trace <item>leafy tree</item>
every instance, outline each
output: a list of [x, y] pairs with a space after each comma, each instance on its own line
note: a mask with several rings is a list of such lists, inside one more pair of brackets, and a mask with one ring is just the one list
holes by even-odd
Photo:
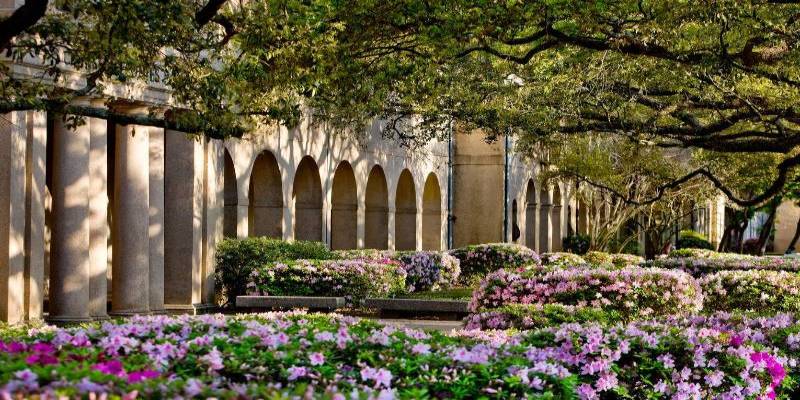
[[[385, 135], [418, 144], [445, 133], [455, 120], [463, 130], [480, 129], [491, 139], [507, 132], [519, 136], [520, 148], [532, 153], [542, 137], [554, 135], [581, 136], [599, 134], [663, 148], [692, 148], [724, 153], [770, 153], [777, 157], [773, 178], [764, 190], [742, 197], [704, 164], [685, 171], [670, 182], [677, 186], [703, 176], [741, 206], [759, 206], [780, 192], [800, 163], [800, 50], [798, 46], [800, 5], [784, 0], [724, 0], [711, 2], [618, 0], [463, 1], [388, 0], [380, 2], [349, 0], [268, 1], [180, 0], [172, 1], [110, 0], [31, 0], [0, 24], [0, 46], [13, 60], [36, 57], [47, 67], [44, 81], [19, 80], [7, 69], [0, 74], [0, 111], [36, 108], [87, 116], [99, 116], [120, 122], [167, 126], [219, 136], [240, 135], [264, 124], [293, 124], [303, 117], [355, 134], [376, 116], [388, 119]], [[162, 118], [158, 112], [146, 117], [132, 117], [109, 110], [73, 106], [68, 101], [76, 96], [102, 92], [105, 83], [155, 82], [172, 87], [177, 110]], [[86, 86], [68, 90], [48, 83], [64, 76], [64, 59], [87, 75]]]

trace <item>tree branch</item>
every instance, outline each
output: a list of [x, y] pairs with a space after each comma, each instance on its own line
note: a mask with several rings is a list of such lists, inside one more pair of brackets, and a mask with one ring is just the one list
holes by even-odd
[[49, 1], [47, 0], [26, 0], [24, 5], [18, 8], [7, 18], [0, 22], [0, 50], [7, 48], [14, 38], [28, 29], [38, 22], [45, 14]]

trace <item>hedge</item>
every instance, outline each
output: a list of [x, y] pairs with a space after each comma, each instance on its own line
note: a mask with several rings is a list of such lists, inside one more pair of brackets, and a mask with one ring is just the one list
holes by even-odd
[[558, 268], [568, 268], [584, 266], [588, 262], [581, 256], [573, 253], [565, 252], [550, 252], [541, 254], [542, 265], [555, 267]]
[[270, 263], [253, 270], [247, 282], [248, 294], [253, 295], [292, 296], [323, 296], [344, 297], [353, 302], [369, 297], [384, 297], [400, 294], [405, 292], [406, 272], [397, 262], [391, 261], [382, 262], [365, 260], [295, 260]]
[[229, 306], [234, 304], [236, 296], [246, 294], [246, 286], [250, 276], [255, 269], [271, 262], [301, 259], [329, 259], [335, 256], [322, 242], [298, 241], [292, 242], [261, 237], [239, 239], [231, 238], [225, 239], [217, 245], [215, 275], [219, 297], [222, 304]]

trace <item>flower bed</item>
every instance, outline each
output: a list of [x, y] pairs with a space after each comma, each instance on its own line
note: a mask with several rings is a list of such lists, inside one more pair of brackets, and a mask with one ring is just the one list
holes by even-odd
[[692, 249], [672, 251], [669, 256], [656, 259], [648, 262], [647, 265], [660, 268], [679, 269], [688, 272], [697, 277], [721, 271], [732, 270], [766, 270], [800, 272], [800, 258], [775, 256], [753, 256], [730, 253], [719, 253], [708, 250]]
[[333, 258], [333, 254], [320, 242], [298, 241], [294, 242], [258, 237], [241, 239], [226, 239], [218, 244], [216, 254], [215, 280], [221, 303], [233, 306], [236, 296], [245, 294], [250, 276], [255, 269], [276, 261], [303, 259], [326, 259]]
[[466, 329], [520, 329], [527, 330], [560, 325], [566, 323], [581, 322], [593, 322], [604, 325], [623, 320], [622, 316], [613, 311], [605, 311], [599, 308], [568, 306], [560, 304], [510, 304], [498, 308], [485, 310], [471, 314], [466, 318]]
[[405, 271], [396, 262], [390, 261], [383, 262], [359, 260], [297, 260], [273, 263], [257, 268], [251, 273], [247, 286], [249, 295], [300, 296], [341, 296], [355, 301], [368, 297], [383, 297], [403, 293], [405, 289]]
[[349, 398], [411, 399], [420, 398], [616, 398], [623, 394], [628, 398], [768, 398], [784, 394], [785, 359], [747, 341], [733, 342], [726, 331], [715, 329], [684, 329], [656, 324], [606, 328], [593, 324], [570, 324], [519, 335], [471, 333], [448, 335], [391, 327], [344, 317], [280, 313], [241, 318], [220, 316], [180, 317], [136, 317], [123, 322], [68, 329], [47, 328], [12, 337], [0, 343], [0, 394], [23, 397], [36, 395], [86, 397], [91, 393], [131, 397], [304, 398], [344, 399]]
[[536, 252], [527, 247], [521, 245], [509, 243], [493, 243], [487, 244], [473, 245], [451, 250], [450, 254], [459, 260], [461, 272], [461, 282], [466, 284], [473, 283], [481, 279], [488, 273], [504, 268], [517, 268], [532, 264], [537, 265], [542, 262]]
[[519, 273], [502, 270], [488, 275], [475, 292], [469, 307], [473, 312], [488, 308], [495, 308], [510, 304], [544, 304], [555, 303], [559, 304], [596, 307], [619, 312], [629, 318], [635, 318], [640, 316], [669, 315], [695, 312], [701, 310], [703, 297], [698, 284], [691, 276], [683, 272], [657, 269], [627, 268], [618, 270], [592, 269], [574, 269], [560, 270], [544, 274]]
[[573, 253], [565, 252], [552, 252], [550, 253], [543, 253], [541, 257], [542, 261], [542, 265], [558, 268], [568, 268], [582, 266], [587, 264], [587, 261], [581, 256]]
[[723, 271], [708, 275], [699, 280], [702, 289], [706, 296], [705, 307], [706, 311], [754, 311], [763, 313], [786, 312], [800, 312], [800, 275], [782, 271], [749, 270], [751, 271]]
[[406, 288], [409, 292], [445, 290], [456, 285], [460, 275], [460, 269], [459, 260], [448, 253], [431, 251], [405, 251], [397, 252], [385, 250], [363, 249], [356, 250], [346, 250], [334, 252], [337, 258], [349, 260], [357, 260], [374, 261], [384, 263], [388, 261], [397, 261], [406, 272]]

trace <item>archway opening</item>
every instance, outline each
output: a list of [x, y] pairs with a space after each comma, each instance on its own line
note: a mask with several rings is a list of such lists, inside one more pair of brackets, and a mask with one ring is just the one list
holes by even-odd
[[223, 236], [231, 238], [237, 236], [237, 221], [238, 193], [235, 169], [232, 158], [226, 148], [224, 152], [224, 205], [223, 228]]
[[294, 203], [294, 236], [295, 240], [309, 240], [318, 241], [322, 240], [322, 196], [321, 181], [317, 164], [310, 156], [306, 156], [301, 161], [297, 169], [293, 185], [293, 190], [292, 195]]
[[282, 218], [283, 210], [282, 187], [280, 172], [276, 158], [271, 152], [264, 151], [257, 158], [253, 166], [249, 187], [248, 230], [249, 236], [262, 236], [276, 238], [282, 238]]
[[435, 174], [431, 173], [426, 180], [423, 192], [423, 207], [422, 230], [422, 246], [424, 250], [441, 250], [442, 246], [442, 219], [441, 192], [438, 180]]
[[537, 247], [536, 242], [537, 212], [536, 189], [533, 179], [530, 179], [527, 184], [526, 195], [525, 222], [525, 245], [533, 249]]
[[380, 166], [376, 165], [371, 169], [367, 182], [365, 202], [365, 233], [364, 244], [365, 248], [384, 249], [388, 249], [388, 192], [386, 179], [383, 170]]
[[357, 193], [356, 182], [353, 170], [350, 164], [343, 160], [336, 169], [333, 181], [332, 190], [331, 221], [331, 249], [353, 249], [357, 247]]
[[553, 192], [553, 198], [551, 212], [552, 247], [552, 251], [560, 251], [562, 248], [562, 212], [563, 212], [561, 191], [559, 185], [554, 185]]
[[416, 192], [412, 174], [406, 169], [401, 172], [399, 179], [396, 192], [395, 213], [395, 246], [396, 250], [412, 250], [416, 249], [416, 216], [417, 212], [416, 203]]

